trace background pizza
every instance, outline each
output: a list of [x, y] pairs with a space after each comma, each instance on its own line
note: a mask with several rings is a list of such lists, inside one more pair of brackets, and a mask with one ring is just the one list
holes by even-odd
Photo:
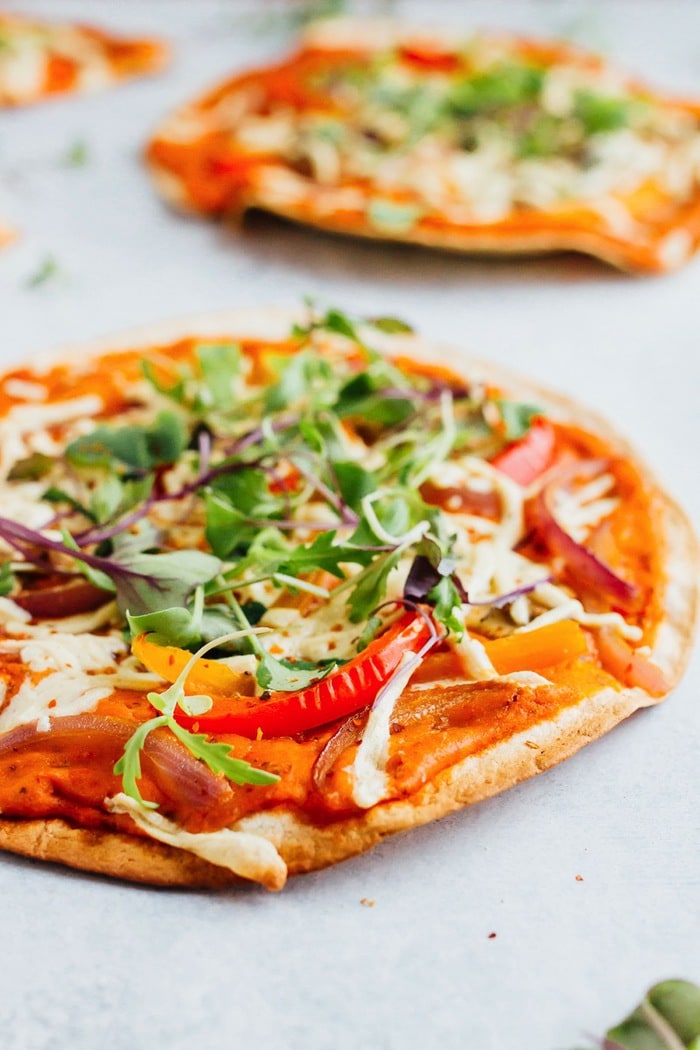
[[700, 229], [700, 109], [697, 103], [672, 99], [627, 78], [598, 56], [558, 42], [479, 32], [462, 37], [385, 21], [336, 20], [309, 28], [294, 54], [272, 65], [230, 78], [167, 118], [148, 146], [147, 160], [161, 193], [178, 207], [207, 215], [238, 214], [254, 206], [331, 231], [468, 252], [531, 254], [561, 250], [588, 252], [627, 270], [657, 272], [676, 268], [693, 253]]

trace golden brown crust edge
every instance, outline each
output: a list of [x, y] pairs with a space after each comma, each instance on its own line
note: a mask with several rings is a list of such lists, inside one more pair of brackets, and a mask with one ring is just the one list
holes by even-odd
[[[383, 803], [360, 815], [323, 826], [314, 825], [288, 809], [272, 810], [245, 817], [233, 829], [259, 835], [274, 844], [291, 875], [326, 867], [368, 850], [388, 836], [418, 826], [496, 794], [555, 765], [607, 731], [649, 700], [640, 690], [617, 692], [611, 690], [603, 707], [596, 697], [565, 712], [563, 718], [536, 726], [478, 756], [470, 757], [441, 774], [412, 798]], [[218, 888], [242, 883], [236, 875], [173, 847], [119, 832], [75, 828], [62, 820], [0, 820], [0, 849], [44, 861], [56, 862], [88, 872], [107, 875], [127, 881], [165, 887]], [[270, 882], [269, 889], [283, 888]]]
[[[275, 844], [291, 875], [321, 868], [368, 850], [389, 835], [421, 825], [496, 794], [555, 765], [599, 737], [641, 707], [659, 702], [640, 689], [607, 689], [562, 711], [555, 720], [539, 724], [446, 770], [411, 798], [383, 803], [357, 816], [319, 827], [286, 808], [266, 811], [241, 819], [233, 829], [258, 835]], [[700, 554], [691, 526], [682, 510], [667, 496], [633, 450], [604, 420], [568, 398], [543, 390], [530, 380], [464, 354], [457, 368], [518, 391], [520, 397], [539, 397], [542, 404], [605, 437], [614, 449], [632, 461], [654, 491], [666, 554], [665, 619], [651, 653], [674, 687], [680, 680], [691, 652], [698, 601], [697, 579]], [[41, 860], [63, 863], [73, 868], [155, 886], [217, 888], [242, 883], [233, 873], [171, 846], [119, 832], [75, 828], [61, 820], [14, 820], [0, 817], [0, 849]], [[94, 342], [95, 355], [113, 349], [152, 345], [185, 334], [220, 334], [230, 330], [239, 337], [267, 334], [274, 339], [294, 318], [291, 312], [258, 309], [153, 326], [132, 335]], [[412, 336], [383, 340], [392, 351], [436, 360], [436, 345]], [[276, 890], [282, 886], [262, 873], [260, 881]], [[54, 360], [76, 355], [74, 349], [50, 356]], [[91, 347], [82, 347], [81, 355], [90, 354]]]
[[[557, 229], [554, 220], [543, 216], [542, 228], [506, 232], [496, 224], [471, 229], [426, 227], [416, 226], [402, 235], [378, 230], [363, 218], [343, 222], [323, 200], [329, 193], [324, 187], [306, 186], [304, 199], [298, 205], [285, 200], [284, 190], [278, 195], [274, 186], [275, 172], [273, 168], [267, 172], [263, 188], [251, 192], [247, 200], [240, 203], [238, 214], [257, 209], [302, 226], [328, 234], [398, 245], [405, 244], [468, 256], [507, 258], [523, 256], [529, 257], [575, 252], [598, 260], [631, 274], [670, 272], [685, 264], [698, 248], [700, 223], [696, 217], [643, 241], [604, 234], [592, 227], [564, 225]], [[161, 198], [178, 211], [191, 216], [201, 214], [188, 198], [185, 188], [175, 175], [149, 159], [146, 164]], [[280, 166], [279, 177], [286, 182], [290, 173]]]

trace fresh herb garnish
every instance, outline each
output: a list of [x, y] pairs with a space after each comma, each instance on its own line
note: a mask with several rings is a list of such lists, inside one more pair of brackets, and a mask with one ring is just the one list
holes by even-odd
[[49, 255], [45, 257], [38, 267], [26, 280], [26, 286], [29, 288], [36, 288], [57, 279], [63, 271], [57, 261], [54, 257]]
[[124, 792], [145, 808], [152, 809], [157, 808], [157, 803], [145, 800], [141, 794], [138, 783], [142, 776], [141, 754], [149, 734], [160, 727], [168, 728], [194, 757], [205, 763], [215, 774], [219, 774], [238, 784], [270, 785], [281, 779], [277, 775], [254, 767], [246, 761], [233, 757], [230, 744], [210, 742], [205, 735], [189, 731], [177, 723], [175, 713], [178, 706], [188, 715], [204, 714], [212, 705], [211, 698], [204, 696], [186, 696], [184, 689], [188, 675], [199, 659], [212, 649], [225, 642], [240, 637], [244, 632], [238, 631], [203, 645], [186, 664], [174, 683], [161, 693], [151, 692], [147, 694], [148, 700], [161, 714], [138, 727], [125, 746], [123, 755], [114, 766], [114, 773], [122, 776]]

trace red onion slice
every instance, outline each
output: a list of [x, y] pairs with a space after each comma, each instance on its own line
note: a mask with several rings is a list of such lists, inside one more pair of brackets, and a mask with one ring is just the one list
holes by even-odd
[[113, 596], [108, 592], [98, 588], [83, 577], [47, 587], [24, 590], [12, 600], [37, 619], [57, 619], [91, 611], [111, 600]]
[[[594, 593], [603, 594], [623, 607], [628, 607], [634, 603], [638, 595], [637, 587], [621, 578], [583, 545], [574, 540], [557, 521], [550, 506], [550, 499], [555, 487], [561, 487], [562, 475], [556, 481], [551, 482], [536, 495], [529, 505], [530, 521], [538, 538], [552, 555], [560, 557], [571, 575], [579, 586]], [[575, 476], [586, 477], [600, 469], [600, 460], [589, 463], [576, 465], [566, 472], [567, 478]]]
[[364, 730], [371, 705], [367, 705], [363, 710], [352, 715], [342, 722], [336, 731], [328, 740], [316, 758], [312, 770], [312, 781], [315, 788], [320, 791], [337, 760], [344, 751], [359, 739]]
[[[36, 722], [20, 726], [0, 736], [0, 759], [9, 752], [33, 750], [56, 752], [68, 759], [73, 752], [94, 758], [100, 756], [101, 761], [113, 765], [121, 756], [124, 746], [136, 727], [135, 723], [118, 718], [87, 713], [79, 715], [52, 718], [49, 731], [39, 730]], [[210, 771], [207, 766], [192, 755], [167, 731], [157, 729], [147, 737], [142, 753], [142, 767], [161, 792], [179, 808], [185, 807], [208, 815], [211, 807], [230, 799], [232, 790], [228, 781]]]

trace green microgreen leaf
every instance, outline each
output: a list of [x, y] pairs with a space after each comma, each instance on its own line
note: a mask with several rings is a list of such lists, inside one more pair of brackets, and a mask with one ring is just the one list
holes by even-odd
[[259, 530], [258, 526], [249, 524], [246, 515], [232, 505], [224, 495], [208, 491], [205, 496], [206, 520], [205, 537], [214, 554], [221, 558], [228, 557], [232, 551], [249, 546], [254, 541]]
[[401, 547], [396, 550], [382, 554], [375, 558], [372, 563], [355, 578], [354, 586], [347, 603], [350, 621], [357, 624], [367, 619], [372, 611], [382, 602], [386, 594], [388, 577], [398, 563], [403, 553]]
[[199, 394], [200, 403], [204, 408], [212, 407], [219, 411], [227, 412], [234, 407], [236, 400], [234, 384], [241, 368], [241, 352], [238, 345], [229, 343], [197, 345], [195, 352], [199, 367], [202, 382]]
[[367, 470], [355, 461], [346, 460], [333, 462], [333, 470], [343, 500], [353, 511], [360, 513], [362, 498], [378, 489], [378, 480], [376, 474]]
[[56, 486], [51, 486], [42, 494], [41, 499], [52, 504], [59, 504], [64, 503], [94, 523], [96, 522], [93, 512], [83, 504], [68, 493]]
[[364, 628], [357, 641], [356, 648], [358, 653], [363, 651], [375, 637], [383, 622], [380, 616], [371, 616], [368, 620]]
[[371, 558], [371, 552], [359, 550], [351, 544], [336, 543], [336, 530], [319, 534], [310, 544], [301, 544], [286, 554], [283, 559], [278, 561], [275, 571], [297, 576], [319, 569], [327, 571], [340, 579], [345, 579], [345, 574], [340, 566], [344, 563], [351, 563], [365, 565]]
[[530, 404], [510, 400], [496, 399], [495, 403], [497, 404], [502, 421], [505, 427], [505, 438], [510, 442], [521, 439], [528, 431], [534, 418], [543, 414], [540, 407]]
[[14, 586], [15, 579], [10, 562], [4, 562], [0, 567], [0, 597], [5, 596], [11, 592]]
[[134, 616], [127, 610], [126, 617], [133, 638], [142, 633], [148, 633], [155, 644], [176, 646], [182, 648], [186, 648], [201, 641], [201, 614], [198, 622], [190, 609], [180, 606], [176, 606]]
[[332, 403], [336, 384], [330, 363], [311, 351], [303, 350], [291, 357], [287, 355], [279, 360], [279, 373], [277, 382], [268, 387], [264, 399], [264, 407], [267, 412], [274, 412], [301, 403], [317, 408]]
[[[357, 417], [365, 424], [382, 427], [391, 427], [399, 425], [415, 413], [415, 407], [410, 388], [407, 388], [406, 397], [387, 397], [382, 392], [382, 388], [393, 387], [393, 376], [385, 374], [383, 369], [373, 367], [351, 378], [341, 387], [334, 409], [339, 418]], [[400, 385], [406, 386], [403, 378]]]
[[584, 126], [585, 135], [590, 135], [617, 130], [628, 125], [634, 110], [634, 103], [631, 99], [610, 96], [590, 91], [582, 90], [577, 92], [576, 96], [574, 113]]
[[182, 368], [177, 372], [176, 377], [171, 384], [161, 382], [152, 363], [146, 359], [141, 361], [141, 366], [144, 376], [157, 392], [179, 404], [183, 404], [185, 400], [186, 385], [185, 380], [185, 374]]
[[368, 324], [387, 334], [402, 334], [413, 333], [414, 329], [410, 324], [398, 318], [381, 316], [368, 319]]
[[[220, 572], [221, 564], [218, 558], [197, 550], [184, 550], [161, 553], [149, 553], [139, 549], [142, 542], [138, 534], [123, 534], [115, 538], [113, 552], [108, 558], [82, 552], [72, 537], [64, 528], [63, 538], [66, 548], [78, 561], [80, 570], [98, 587], [116, 593], [118, 605], [124, 614], [128, 610], [135, 616], [158, 611], [179, 605], [185, 605], [190, 594], [198, 586], [209, 582]], [[151, 536], [151, 530], [147, 528], [144, 535]]]
[[251, 467], [246, 467], [219, 476], [212, 482], [212, 489], [217, 493], [223, 494], [228, 500], [233, 509], [245, 517], [264, 518], [277, 514], [283, 509], [284, 504], [280, 496], [272, 493], [270, 489], [270, 477], [264, 470]]
[[450, 89], [449, 104], [452, 112], [464, 118], [482, 114], [494, 113], [536, 101], [544, 83], [544, 70], [528, 64], [505, 62], [476, 75], [472, 75], [454, 82]]
[[288, 661], [282, 662], [265, 651], [260, 658], [256, 676], [257, 681], [261, 688], [273, 692], [295, 692], [323, 679], [335, 669], [338, 664], [334, 661], [323, 667], [314, 666], [310, 668], [293, 664]]
[[607, 1039], [624, 1050], [679, 1050], [683, 1048], [691, 1048], [700, 1036], [700, 988], [690, 982], [679, 980], [670, 980], [659, 983], [651, 988], [640, 1005], [622, 1022], [607, 1033]]
[[86, 139], [76, 139], [65, 152], [63, 162], [66, 167], [75, 168], [83, 167], [89, 162], [89, 148]]
[[386, 198], [374, 198], [367, 204], [367, 216], [372, 226], [377, 230], [395, 235], [405, 234], [413, 228], [424, 213], [424, 208], [421, 204], [409, 202], [402, 203]]
[[37, 288], [57, 279], [61, 275], [62, 270], [56, 259], [52, 256], [46, 256], [34, 273], [29, 276], [26, 281], [27, 288]]
[[14, 463], [7, 476], [7, 480], [12, 481], [27, 481], [38, 480], [46, 476], [51, 470], [55, 462], [54, 458], [35, 451], [29, 456]]
[[160, 412], [153, 424], [146, 426], [130, 426], [115, 428], [100, 426], [90, 433], [79, 437], [68, 445], [65, 451], [66, 458], [76, 466], [92, 468], [113, 468], [117, 466], [150, 471], [155, 466], [175, 463], [188, 444], [189, 436], [182, 420], [172, 412]]
[[435, 618], [459, 639], [464, 633], [464, 623], [460, 615], [462, 607], [462, 600], [451, 576], [443, 576], [441, 580], [432, 588], [427, 597], [428, 604], [433, 605]]

